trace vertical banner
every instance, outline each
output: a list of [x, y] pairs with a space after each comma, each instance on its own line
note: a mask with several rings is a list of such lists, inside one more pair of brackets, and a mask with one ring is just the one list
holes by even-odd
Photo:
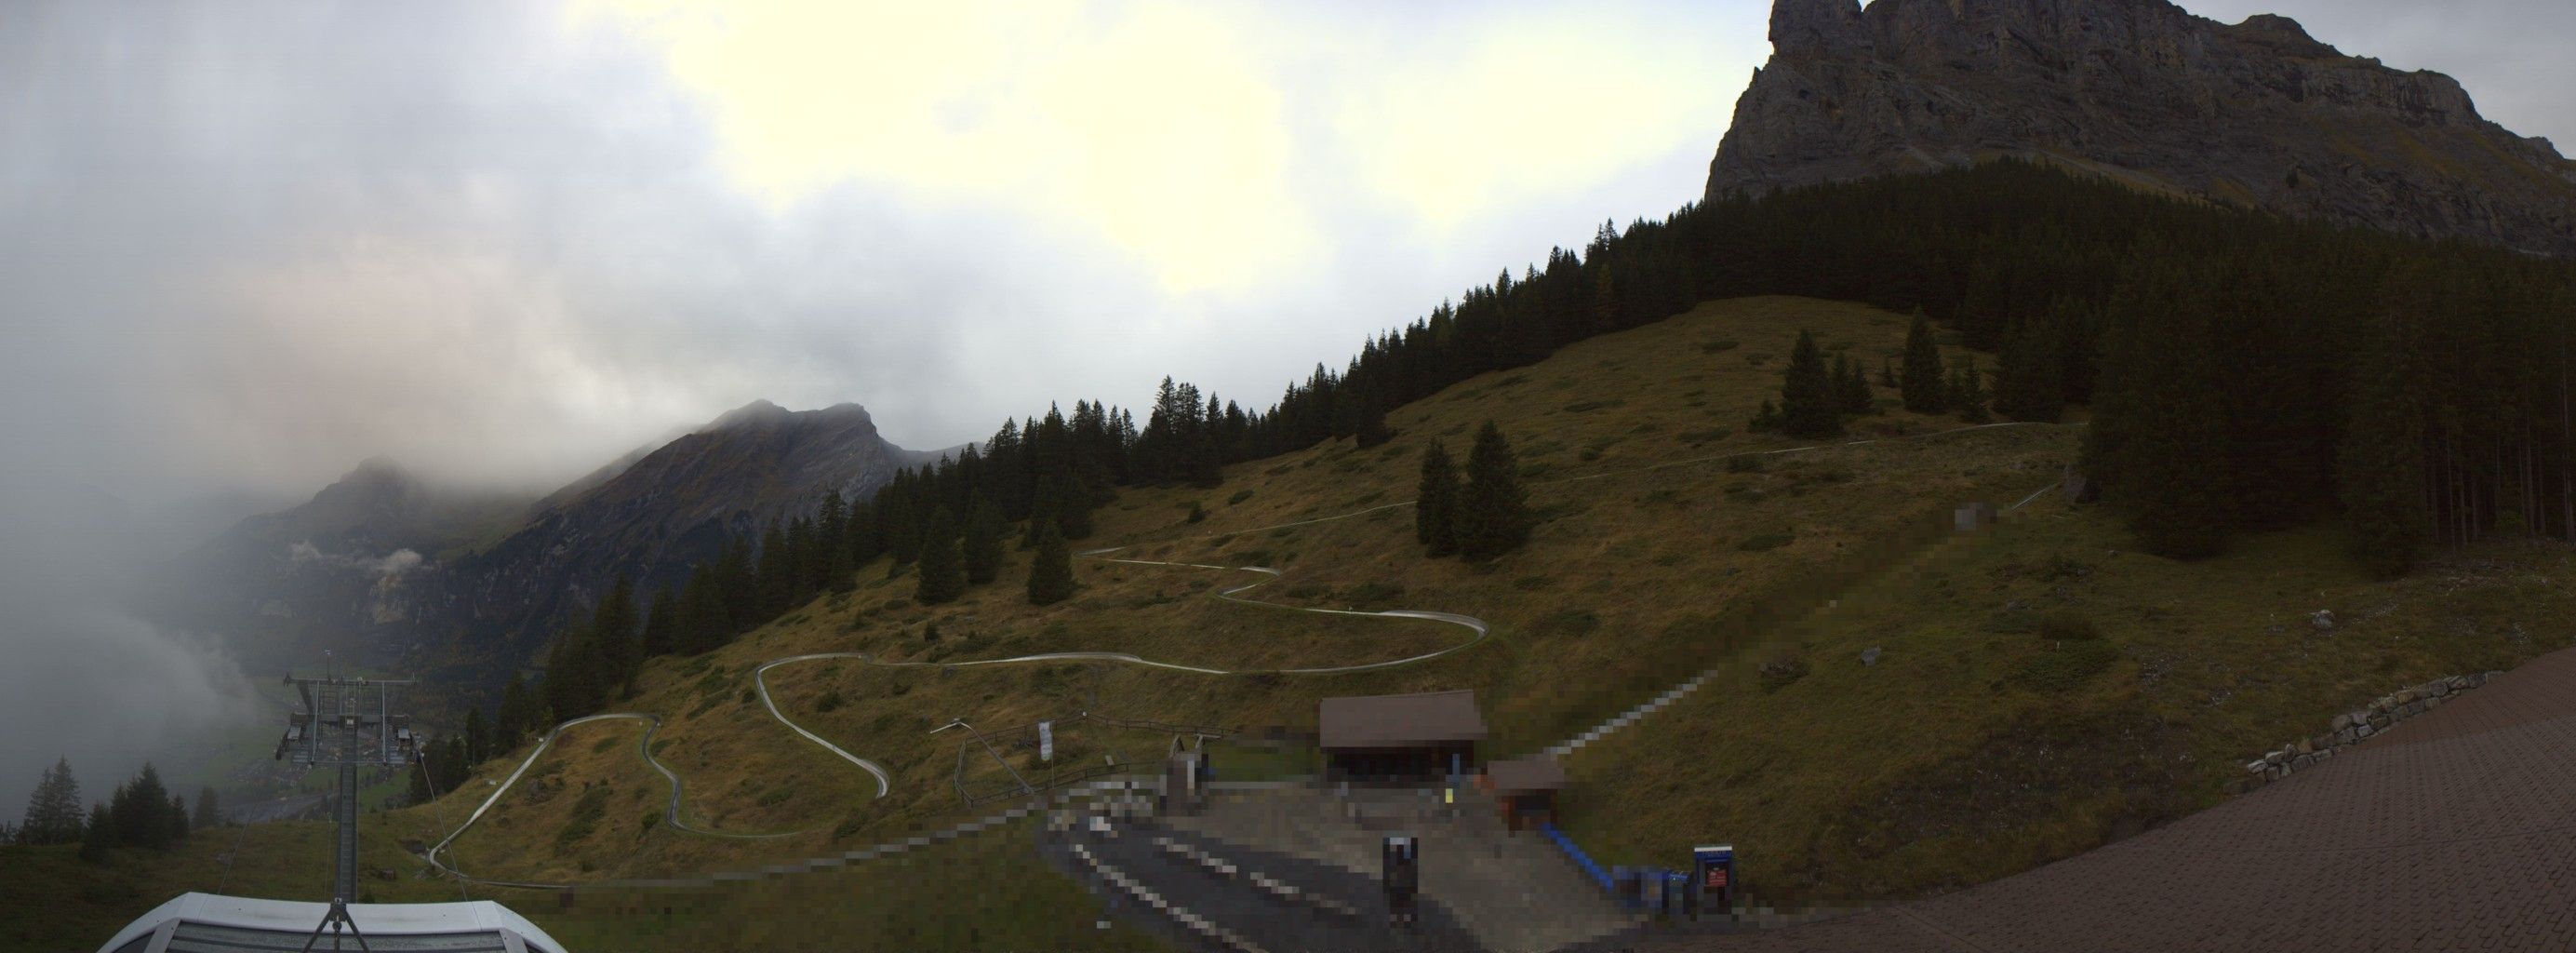
[[1039, 737], [1039, 755], [1041, 762], [1051, 762], [1053, 750], [1052, 726], [1050, 721], [1042, 721], [1037, 724]]

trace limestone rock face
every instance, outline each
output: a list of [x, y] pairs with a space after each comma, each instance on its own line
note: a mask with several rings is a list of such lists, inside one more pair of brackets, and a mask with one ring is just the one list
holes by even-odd
[[2289, 18], [2262, 14], [2232, 26], [2197, 17], [2163, 0], [1878, 0], [1864, 9], [1854, 0], [1775, 0], [1770, 35], [1776, 52], [1747, 87], [1712, 165], [1708, 196], [1939, 169], [2006, 155], [2034, 158], [2100, 171], [2145, 187], [2425, 237], [2457, 237], [2546, 255], [2576, 256], [2576, 167], [2545, 139], [2520, 137], [2481, 117], [2458, 82], [2437, 72], [2402, 72], [2317, 42]]

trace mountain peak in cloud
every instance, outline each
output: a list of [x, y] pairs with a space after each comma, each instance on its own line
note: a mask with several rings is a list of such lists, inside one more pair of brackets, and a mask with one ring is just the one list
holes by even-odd
[[751, 402], [720, 415], [708, 424], [701, 432], [707, 432], [744, 427], [784, 420], [790, 412], [767, 399], [756, 399]]
[[827, 421], [873, 427], [872, 418], [864, 406], [851, 402], [842, 402], [822, 409], [806, 411], [790, 411], [766, 399], [758, 399], [720, 415], [697, 432], [704, 433], [786, 424], [798, 418], [811, 417], [818, 421]]

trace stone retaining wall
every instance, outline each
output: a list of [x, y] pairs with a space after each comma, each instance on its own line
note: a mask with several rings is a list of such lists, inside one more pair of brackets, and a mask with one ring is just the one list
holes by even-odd
[[2336, 716], [2328, 732], [2290, 742], [2244, 765], [2247, 776], [2236, 783], [2235, 789], [2241, 792], [2254, 789], [2330, 759], [2338, 750], [2384, 732], [2398, 722], [2428, 710], [2468, 690], [2478, 687], [2502, 672], [2489, 671], [2437, 679], [2379, 697], [2365, 709]]

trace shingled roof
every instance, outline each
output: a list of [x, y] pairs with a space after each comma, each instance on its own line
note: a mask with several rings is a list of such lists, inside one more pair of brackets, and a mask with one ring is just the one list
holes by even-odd
[[1503, 795], [1533, 794], [1561, 790], [1567, 786], [1568, 780], [1561, 766], [1551, 757], [1543, 756], [1495, 761], [1486, 765], [1486, 786], [1494, 792]]
[[1488, 732], [1476, 705], [1473, 689], [1396, 695], [1325, 698], [1319, 702], [1319, 747], [1326, 749], [1402, 748], [1484, 740]]

